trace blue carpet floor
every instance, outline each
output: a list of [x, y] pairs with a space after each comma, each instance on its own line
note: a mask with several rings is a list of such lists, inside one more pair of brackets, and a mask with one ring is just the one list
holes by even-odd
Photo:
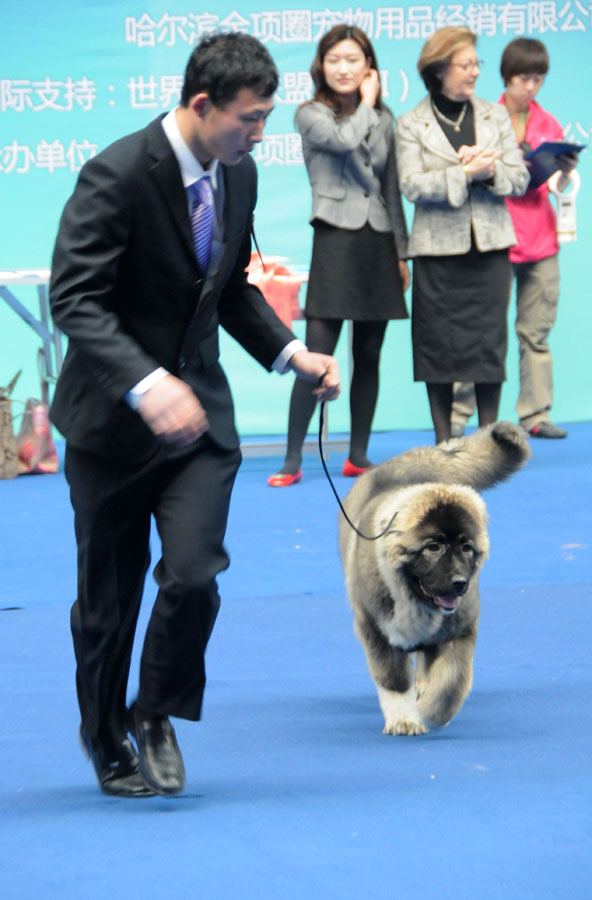
[[[419, 739], [383, 736], [381, 714], [345, 597], [336, 544], [337, 507], [317, 457], [305, 458], [303, 483], [288, 490], [269, 490], [264, 479], [280, 464], [278, 459], [245, 459], [237, 481], [227, 541], [233, 564], [220, 580], [223, 605], [208, 652], [208, 684], [202, 723], [175, 722], [187, 769], [187, 789], [181, 796], [133, 801], [108, 798], [98, 791], [91, 768], [77, 747], [77, 716], [68, 617], [75, 591], [74, 546], [67, 488], [62, 474], [0, 482], [0, 822], [0, 896], [9, 900], [68, 898], [204, 898], [208, 900], [367, 900], [488, 900], [492, 898], [592, 899], [592, 718], [589, 682], [592, 537], [592, 424], [574, 424], [566, 441], [533, 441], [533, 458], [525, 470], [486, 496], [491, 520], [491, 555], [482, 575], [482, 611], [473, 692], [448, 729]], [[377, 462], [431, 438], [429, 431], [373, 435], [370, 454]], [[352, 485], [339, 474], [344, 455], [334, 454], [328, 462], [341, 495]], [[145, 624], [154, 589], [149, 579], [141, 625]], [[130, 690], [138, 683], [135, 657]]]

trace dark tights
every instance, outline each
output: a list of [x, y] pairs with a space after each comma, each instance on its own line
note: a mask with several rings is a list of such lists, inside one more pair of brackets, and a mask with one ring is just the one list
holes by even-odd
[[[439, 443], [451, 438], [451, 426], [450, 422], [452, 402], [452, 383], [426, 383], [431, 415], [435, 431], [435, 442]], [[487, 383], [483, 382], [475, 384], [479, 426], [490, 424], [497, 420], [501, 391], [501, 383]]]
[[[353, 373], [350, 389], [350, 405], [351, 427], [349, 459], [355, 466], [366, 467], [370, 464], [367, 458], [367, 447], [378, 394], [380, 353], [387, 322], [354, 322], [352, 347]], [[280, 473], [285, 474], [295, 474], [301, 466], [302, 447], [317, 401], [312, 392], [314, 384], [296, 378], [292, 392], [290, 403], [286, 459]], [[333, 355], [342, 326], [342, 320], [312, 318], [307, 320], [305, 343], [310, 351]]]

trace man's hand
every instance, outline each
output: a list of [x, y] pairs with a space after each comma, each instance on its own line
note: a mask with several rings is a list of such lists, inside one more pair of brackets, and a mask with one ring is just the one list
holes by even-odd
[[341, 390], [339, 372], [337, 362], [334, 357], [305, 350], [298, 350], [289, 360], [290, 367], [297, 375], [305, 380], [317, 382], [317, 386], [313, 391], [321, 401], [332, 400], [338, 397]]
[[161, 438], [168, 444], [174, 444], [178, 446], [187, 446], [195, 441], [208, 430], [209, 426], [205, 412], [191, 388], [181, 380], [172, 375], [168, 375], [159, 381], [144, 394], [139, 403], [138, 412], [155, 435]]

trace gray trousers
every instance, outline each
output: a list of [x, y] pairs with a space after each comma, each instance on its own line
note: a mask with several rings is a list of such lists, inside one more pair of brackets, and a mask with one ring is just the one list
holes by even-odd
[[[513, 273], [516, 280], [516, 319], [515, 326], [519, 344], [519, 369], [520, 387], [516, 408], [520, 424], [527, 430], [544, 421], [549, 421], [553, 399], [553, 361], [547, 338], [556, 320], [559, 295], [559, 271], [557, 254], [536, 262], [513, 264]], [[464, 425], [475, 410], [475, 397], [472, 384], [455, 383], [451, 421]]]

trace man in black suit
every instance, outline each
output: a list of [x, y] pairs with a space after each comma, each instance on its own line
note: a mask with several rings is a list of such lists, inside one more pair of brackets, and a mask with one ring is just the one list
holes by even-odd
[[[265, 47], [249, 35], [234, 33], [207, 36], [193, 52], [187, 65], [180, 107], [141, 130], [116, 142], [86, 164], [62, 215], [53, 258], [50, 297], [54, 321], [70, 338], [52, 406], [52, 420], [66, 438], [66, 472], [74, 510], [78, 557], [78, 590], [71, 616], [81, 721], [80, 738], [105, 793], [127, 796], [176, 793], [184, 788], [184, 765], [168, 716], [198, 720], [205, 681], [204, 653], [220, 605], [215, 576], [229, 565], [223, 544], [231, 491], [241, 457], [229, 387], [218, 359], [218, 328], [220, 324], [268, 370], [288, 371], [318, 383], [319, 398], [332, 399], [339, 394], [339, 375], [334, 358], [309, 352], [277, 318], [258, 290], [247, 282], [251, 229], [256, 196], [256, 168], [249, 154], [262, 135], [278, 82], [277, 71]], [[127, 711], [126, 692], [132, 647], [149, 555], [150, 516], [155, 518], [163, 553], [153, 572], [159, 588], [142, 650], [138, 698]], [[210, 226], [192, 225], [197, 181], [210, 182]], [[137, 752], [128, 738], [128, 730], [136, 740]]]

